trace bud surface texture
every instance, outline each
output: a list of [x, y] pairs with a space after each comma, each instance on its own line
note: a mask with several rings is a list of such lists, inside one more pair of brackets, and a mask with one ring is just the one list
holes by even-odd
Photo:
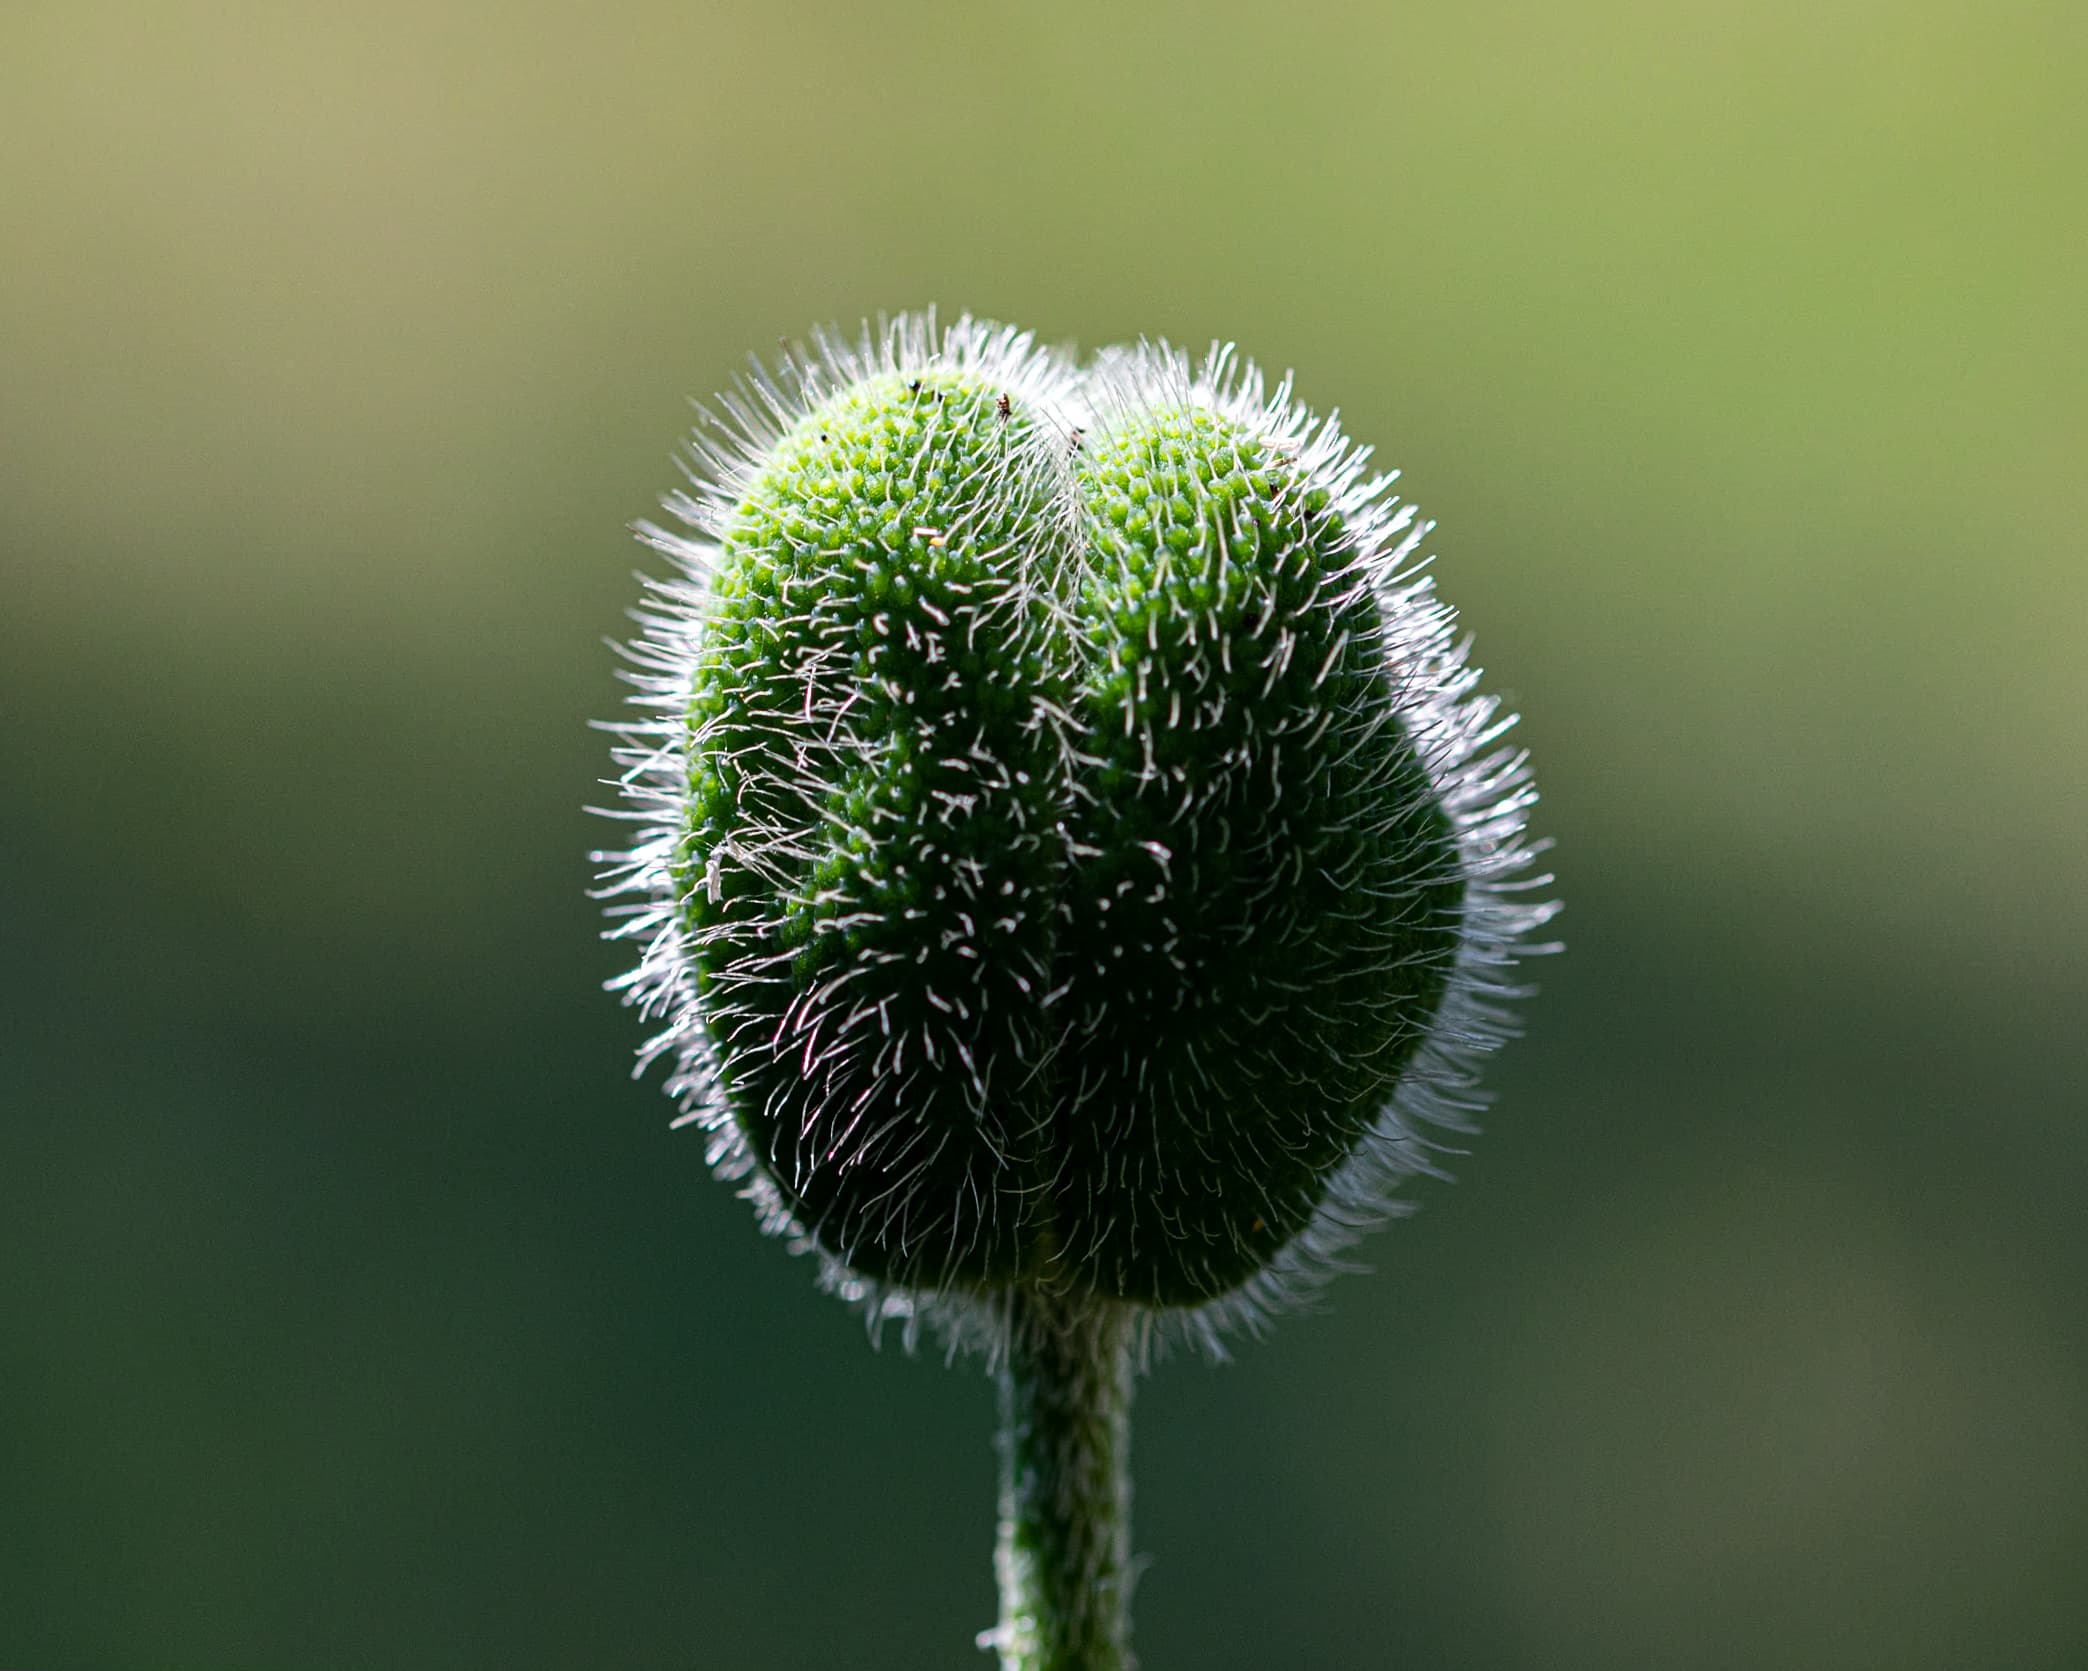
[[669, 502], [691, 533], [646, 532], [682, 571], [659, 587], [632, 656], [646, 720], [626, 726], [624, 786], [640, 839], [607, 873], [621, 933], [645, 947], [624, 987], [665, 1028], [651, 1044], [724, 1175], [746, 1179], [770, 1226], [820, 1250], [830, 1281], [882, 1314], [975, 1313], [1010, 1283], [1150, 1308], [1208, 1339], [1313, 1287], [1338, 1249], [1389, 1211], [1388, 1190], [1430, 1161], [1418, 1125], [1469, 1121], [1473, 1059], [1507, 1034], [1508, 969], [1551, 907], [1520, 903], [1531, 787], [1412, 553], [1424, 529], [1349, 441], [1220, 349], [1198, 370], [1164, 347], [1109, 351], [1084, 370], [1009, 330], [911, 317], [755, 377], [698, 438], [695, 492]]

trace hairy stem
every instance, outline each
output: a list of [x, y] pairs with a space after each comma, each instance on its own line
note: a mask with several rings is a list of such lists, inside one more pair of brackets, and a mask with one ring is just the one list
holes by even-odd
[[1000, 1524], [996, 1563], [1001, 1599], [1000, 1625], [984, 1642], [998, 1650], [1002, 1671], [1134, 1671], [1129, 1645], [1129, 1411], [1131, 1392], [1130, 1312], [1123, 1306], [1017, 1288], [1010, 1302], [1009, 1344], [999, 1375]]

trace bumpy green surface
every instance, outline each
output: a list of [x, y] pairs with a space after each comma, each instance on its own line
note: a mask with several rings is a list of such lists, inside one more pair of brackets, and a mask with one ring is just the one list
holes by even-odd
[[996, 389], [938, 374], [873, 378], [827, 400], [779, 446], [728, 529], [692, 705], [688, 837], [677, 878], [732, 1115], [802, 1223], [856, 1270], [902, 1283], [967, 1287], [1026, 1277], [1160, 1305], [1192, 1304], [1237, 1288], [1304, 1228], [1433, 1014], [1455, 945], [1463, 891], [1448, 824], [1395, 714], [1374, 599], [1353, 569], [1343, 529], [1297, 466], [1228, 418], [1192, 407], [1146, 413], [1069, 444]]
[[1070, 930], [1059, 945], [1086, 1098], [1059, 1123], [1066, 1193], [1084, 1200], [1077, 1256], [1099, 1288], [1171, 1304], [1206, 1298], [1243, 1283], [1311, 1219], [1329, 1175], [1351, 1152], [1433, 1015], [1457, 937], [1462, 888], [1447, 821], [1393, 709], [1376, 603], [1344, 553], [1344, 531], [1297, 469], [1229, 420], [1202, 409], [1160, 411], [1089, 450], [1081, 474], [1093, 550], [1077, 607], [1087, 658], [1079, 709], [1096, 755], [1074, 830], [1096, 853], [1072, 877]]
[[1049, 555], [1047, 504], [1031, 415], [998, 407], [998, 392], [943, 376], [878, 379], [837, 395], [788, 436], [730, 527], [692, 713], [690, 852], [681, 887], [732, 1109], [759, 1160], [823, 1243], [866, 1272], [925, 1283], [1006, 1277], [1025, 1259], [1018, 1180], [1032, 1175], [1036, 1088], [1027, 1069], [1039, 1056], [1063, 838], [1057, 743], [1035, 723], [1039, 700], [1062, 700], [1047, 659], [1041, 594], [1028, 577]]

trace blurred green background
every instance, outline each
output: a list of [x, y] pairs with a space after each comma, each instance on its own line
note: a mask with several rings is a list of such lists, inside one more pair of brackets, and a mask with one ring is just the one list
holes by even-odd
[[618, 687], [609, 652], [687, 408], [784, 332], [934, 300], [1077, 341], [1232, 338], [1404, 468], [1494, 687], [1525, 710], [1569, 913], [1483, 1141], [1328, 1301], [1222, 1370], [1174, 1360], [1141, 1388], [1136, 1447], [1144, 1663], [1169, 1668], [2058, 1667], [2088, 1665], [2088, 1082], [2081, 1021], [2088, 994], [2088, 13], [2070, 4], [1102, 5], [10, 4], [0, 26], [0, 1663], [43, 1668], [982, 1667], [970, 1633], [991, 1622], [991, 1394], [977, 1368], [882, 1351], [713, 1183], [655, 1087], [625, 1078], [640, 1026], [596, 988], [622, 965], [582, 895]]

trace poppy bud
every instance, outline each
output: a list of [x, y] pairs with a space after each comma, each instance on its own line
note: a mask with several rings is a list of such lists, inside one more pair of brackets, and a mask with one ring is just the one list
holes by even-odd
[[1110, 351], [1084, 372], [1008, 329], [912, 317], [755, 377], [698, 439], [694, 493], [669, 501], [690, 535], [644, 530], [681, 572], [658, 587], [632, 654], [647, 720], [625, 727], [623, 786], [641, 834], [606, 874], [620, 934], [645, 947], [623, 989], [665, 1028], [651, 1044], [723, 1175], [745, 1179], [769, 1226], [821, 1251], [831, 1282], [884, 1316], [936, 1309], [960, 1334], [1012, 1286], [1166, 1313], [1207, 1339], [1309, 1290], [1409, 1172], [1432, 1169], [1420, 1123], [1463, 1124], [1476, 1106], [1471, 1060], [1506, 1036], [1507, 970], [1553, 907], [1520, 903], [1532, 787], [1413, 553], [1424, 530], [1352, 443], [1220, 350], [1198, 371], [1164, 348]]

